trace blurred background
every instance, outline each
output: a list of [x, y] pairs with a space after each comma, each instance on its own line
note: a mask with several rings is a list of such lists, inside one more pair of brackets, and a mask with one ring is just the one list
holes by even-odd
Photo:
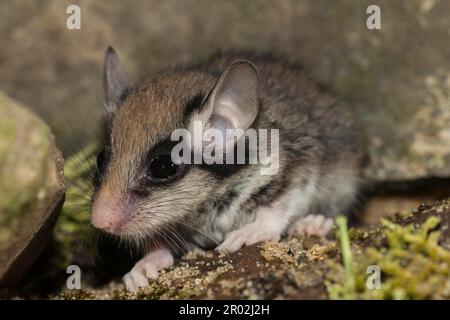
[[[114, 46], [131, 74], [136, 79], [171, 65], [199, 61], [220, 50], [239, 49], [279, 53], [291, 60], [301, 63], [320, 81], [358, 110], [367, 130], [368, 147], [372, 155], [383, 153], [383, 160], [372, 156], [374, 164], [369, 175], [382, 179], [388, 176], [400, 180], [407, 176], [422, 177], [426, 175], [444, 176], [449, 172], [445, 165], [450, 160], [450, 133], [440, 131], [436, 126], [449, 123], [450, 55], [450, 2], [444, 0], [370, 1], [341, 0], [337, 1], [317, 0], [255, 0], [213, 1], [209, 0], [121, 1], [84, 0], [80, 1], [55, 1], [1, 0], [0, 9], [0, 89], [35, 110], [52, 128], [65, 155], [71, 154], [91, 140], [97, 129], [103, 106], [102, 75], [102, 61], [105, 48], [109, 45]], [[367, 8], [371, 4], [378, 4], [381, 9], [381, 30], [368, 30], [366, 26]], [[66, 29], [67, 8], [71, 3], [81, 6], [81, 30]], [[439, 124], [432, 119], [442, 119]]]

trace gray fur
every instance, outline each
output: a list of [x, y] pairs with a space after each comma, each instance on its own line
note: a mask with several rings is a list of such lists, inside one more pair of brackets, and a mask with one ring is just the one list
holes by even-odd
[[[279, 203], [287, 210], [290, 223], [300, 216], [315, 214], [334, 216], [339, 213], [347, 213], [355, 201], [359, 187], [360, 166], [362, 155], [360, 132], [349, 107], [339, 102], [326, 93], [311, 80], [300, 67], [287, 64], [280, 59], [244, 54], [224, 54], [192, 67], [167, 70], [135, 86], [117, 110], [112, 121], [110, 143], [113, 152], [100, 188], [114, 192], [130, 205], [130, 224], [123, 235], [137, 239], [163, 232], [168, 229], [182, 236], [184, 241], [206, 247], [213, 247], [222, 241], [227, 233], [253, 220], [258, 207]], [[188, 103], [198, 94], [205, 96], [212, 90], [223, 71], [234, 62], [241, 59], [246, 59], [252, 62], [259, 71], [259, 112], [252, 128], [280, 129], [280, 169], [275, 176], [262, 176], [258, 165], [218, 167], [192, 166], [183, 178], [167, 186], [146, 186], [146, 196], [139, 198], [130, 191], [136, 187], [145, 167], [147, 155], [169, 137], [173, 129], [187, 127], [196, 111], [188, 110], [202, 106], [192, 106]]]

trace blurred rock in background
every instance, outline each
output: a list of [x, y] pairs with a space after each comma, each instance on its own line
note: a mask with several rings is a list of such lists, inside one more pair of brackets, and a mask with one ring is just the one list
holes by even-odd
[[50, 237], [64, 199], [63, 166], [63, 160], [60, 153], [54, 145], [54, 138], [46, 124], [23, 106], [0, 92], [0, 289], [13, 286], [22, 278], [45, 247]]
[[[302, 63], [312, 74], [357, 109], [364, 125], [372, 165], [366, 171], [367, 176], [382, 181], [386, 180], [401, 181], [427, 177], [448, 177], [450, 173], [450, 101], [450, 46], [448, 42], [450, 31], [450, 2], [443, 0], [382, 1], [372, 0], [357, 1], [349, 0], [212, 1], [177, 0], [153, 1], [41, 1], [16, 0], [2, 2], [0, 13], [0, 87], [9, 94], [33, 107], [54, 129], [59, 143], [66, 153], [73, 153], [94, 137], [103, 106], [101, 73], [103, 53], [108, 44], [114, 46], [136, 79], [167, 66], [204, 59], [218, 50], [235, 49], [247, 49], [261, 52], [272, 51], [283, 54], [291, 60]], [[66, 7], [71, 4], [79, 4], [81, 8], [81, 30], [67, 30], [66, 25]], [[381, 7], [381, 30], [366, 29], [367, 7], [375, 3]]]

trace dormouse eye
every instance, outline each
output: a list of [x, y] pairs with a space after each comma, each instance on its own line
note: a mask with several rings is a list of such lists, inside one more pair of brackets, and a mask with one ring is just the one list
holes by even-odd
[[147, 176], [151, 179], [157, 182], [167, 182], [172, 181], [180, 176], [183, 170], [183, 165], [178, 165], [173, 163], [170, 155], [165, 155], [157, 155], [152, 158], [148, 167]]

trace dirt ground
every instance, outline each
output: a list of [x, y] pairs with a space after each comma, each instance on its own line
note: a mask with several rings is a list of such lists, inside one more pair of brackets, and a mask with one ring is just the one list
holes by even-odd
[[[351, 228], [347, 233], [336, 226], [333, 234], [326, 239], [309, 236], [292, 237], [277, 243], [261, 243], [246, 247], [232, 254], [220, 254], [214, 251], [193, 251], [178, 261], [174, 267], [162, 272], [158, 279], [150, 283], [149, 287], [136, 293], [126, 292], [117, 274], [102, 284], [93, 287], [92, 284], [83, 283], [82, 290], [59, 289], [44, 297], [55, 299], [345, 299], [349, 298], [370, 299], [450, 299], [450, 200], [434, 202], [411, 211], [392, 216], [388, 219], [383, 219], [381, 224], [364, 228]], [[379, 266], [383, 270], [380, 290], [372, 290], [367, 287], [367, 267], [371, 265]], [[346, 245], [352, 254], [349, 262], [343, 255]], [[348, 244], [342, 243], [345, 236], [350, 239]], [[20, 298], [20, 292], [14, 296]]]

